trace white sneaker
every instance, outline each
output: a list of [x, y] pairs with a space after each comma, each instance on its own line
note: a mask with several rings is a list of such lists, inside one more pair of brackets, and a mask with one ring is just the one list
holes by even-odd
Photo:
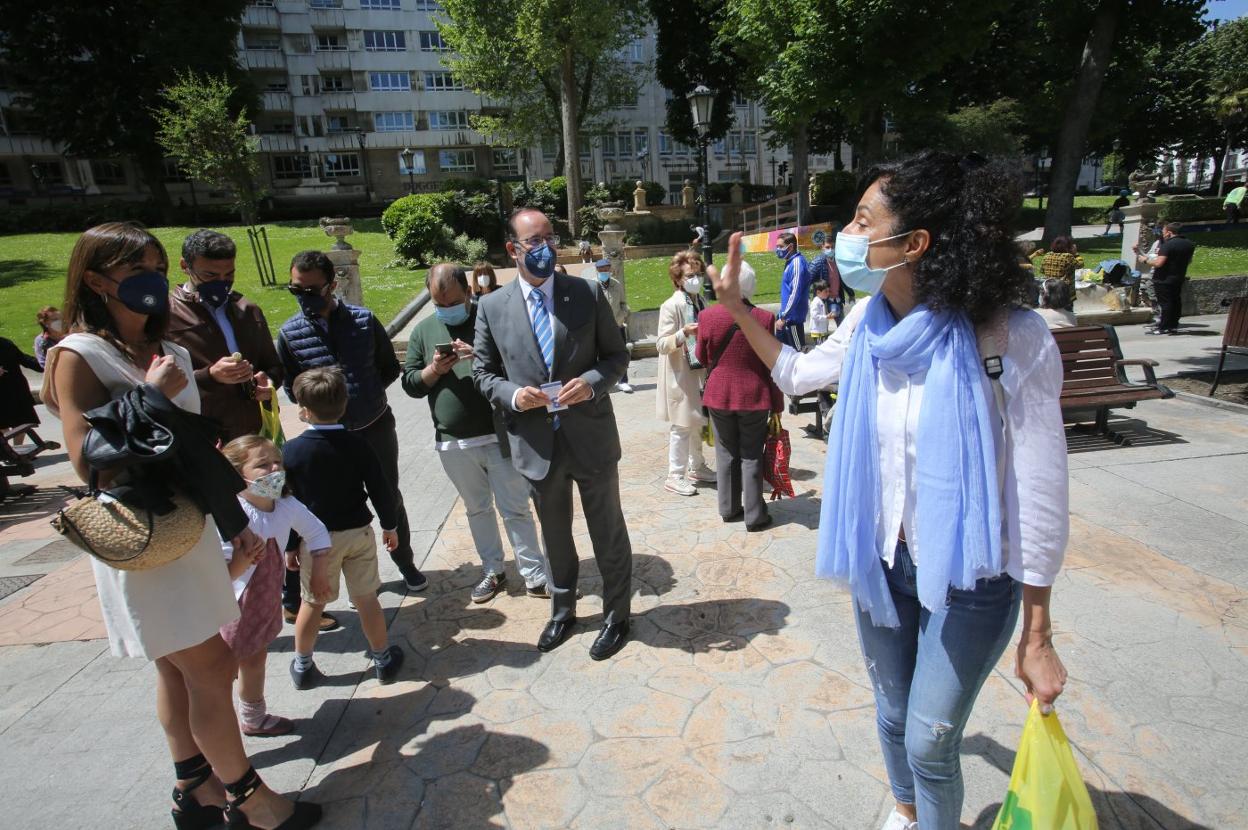
[[717, 473], [704, 462], [689, 470], [688, 476], [689, 480], [696, 482], [713, 483], [717, 481]]
[[686, 478], [678, 476], [669, 476], [664, 486], [664, 490], [683, 496], [692, 496], [697, 494], [697, 490]]
[[616, 389], [624, 393], [630, 394], [634, 391], [632, 386], [628, 382], [621, 381], [616, 384]]
[[918, 830], [918, 822], [909, 820], [902, 816], [894, 807], [881, 829], [882, 830]]

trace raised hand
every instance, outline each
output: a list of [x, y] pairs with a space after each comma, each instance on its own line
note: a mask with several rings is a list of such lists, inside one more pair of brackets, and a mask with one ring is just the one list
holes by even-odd
[[742, 258], [741, 251], [741, 241], [743, 236], [742, 232], [734, 232], [729, 239], [726, 263], [715, 274], [708, 268], [708, 277], [711, 281], [717, 300], [731, 312], [737, 311], [744, 307], [739, 284], [739, 277]]

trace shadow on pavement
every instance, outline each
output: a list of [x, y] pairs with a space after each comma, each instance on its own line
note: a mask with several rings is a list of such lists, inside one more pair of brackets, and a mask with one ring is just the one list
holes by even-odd
[[1136, 419], [1110, 419], [1109, 429], [1119, 437], [1117, 441], [1108, 435], [1095, 432], [1090, 425], [1075, 427], [1068, 427], [1066, 432], [1068, 455], [1115, 449], [1128, 450], [1134, 448], [1188, 444], [1188, 441], [1178, 434], [1148, 426], [1146, 422]]
[[[57, 513], [71, 497], [69, 493], [59, 487], [44, 486], [38, 486], [28, 495], [17, 498], [6, 497], [0, 504], [0, 528], [9, 523], [16, 523], [51, 517]], [[10, 484], [15, 487], [23, 483], [15, 477], [10, 479]]]
[[[1099, 825], [1107, 830], [1121, 828], [1125, 830], [1213, 830], [1208, 826], [1191, 821], [1150, 796], [1138, 793], [1104, 790], [1087, 786]], [[963, 753], [981, 756], [1008, 777], [1011, 772], [1015, 753], [992, 738], [981, 733], [965, 737], [962, 745]], [[970, 826], [975, 830], [991, 830], [1002, 803], [998, 802], [984, 808]]]

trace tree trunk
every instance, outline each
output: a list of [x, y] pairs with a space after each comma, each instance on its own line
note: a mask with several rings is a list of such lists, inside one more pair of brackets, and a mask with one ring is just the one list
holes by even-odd
[[165, 176], [163, 156], [141, 157], [136, 159], [138, 171], [144, 183], [148, 188], [158, 212], [164, 223], [171, 223], [172, 219], [173, 204], [165, 183]]
[[1091, 120], [1094, 115], [1107, 68], [1119, 20], [1124, 10], [1124, 0], [1103, 0], [1097, 8], [1090, 33], [1084, 48], [1074, 85], [1069, 95], [1049, 177], [1050, 192], [1043, 239], [1046, 243], [1058, 236], [1069, 235], [1071, 231], [1074, 195]]
[[567, 189], [568, 220], [570, 236], [575, 239], [579, 231], [577, 213], [581, 206], [582, 196], [579, 160], [579, 134], [577, 113], [578, 99], [573, 54], [570, 46], [564, 46], [560, 76], [561, 86], [561, 115]]
[[793, 180], [797, 196], [797, 209], [798, 215], [797, 222], [799, 226], [808, 222], [810, 209], [808, 170], [808, 125], [804, 122], [794, 126], [791, 149], [793, 166]]
[[861, 119], [862, 151], [859, 155], [859, 162], [863, 170], [881, 161], [883, 157], [884, 123], [882, 105], [876, 101], [867, 105]]
[[1225, 186], [1225, 162], [1229, 155], [1232, 147], [1232, 136], [1229, 128], [1226, 133], [1226, 139], [1224, 148], [1219, 158], [1218, 170], [1216, 176], [1218, 182], [1216, 195], [1219, 198], [1223, 197]]

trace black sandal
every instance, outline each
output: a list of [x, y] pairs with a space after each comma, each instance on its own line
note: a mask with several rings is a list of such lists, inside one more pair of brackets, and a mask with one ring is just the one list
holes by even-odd
[[217, 806], [200, 804], [191, 793], [212, 777], [213, 771], [211, 766], [203, 755], [199, 754], [183, 761], [175, 762], [175, 773], [179, 781], [190, 781], [189, 785], [182, 789], [175, 786], [172, 796], [175, 806], [170, 812], [177, 830], [204, 830], [220, 825], [224, 820], [223, 808]]
[[[232, 784], [225, 784], [227, 795], [227, 804], [224, 812], [228, 827], [237, 830], [260, 830], [252, 825], [240, 807], [258, 790], [262, 783], [253, 766], [240, 780]], [[318, 823], [322, 816], [322, 807], [318, 804], [303, 802], [294, 802], [294, 813], [273, 830], [304, 830]]]

